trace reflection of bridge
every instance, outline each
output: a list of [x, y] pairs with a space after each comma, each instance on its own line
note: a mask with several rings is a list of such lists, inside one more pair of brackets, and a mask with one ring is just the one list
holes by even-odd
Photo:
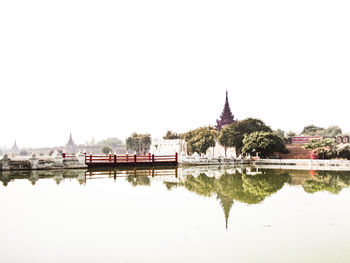
[[155, 178], [160, 176], [162, 181], [177, 182], [179, 181], [178, 174], [178, 168], [168, 168], [138, 169], [134, 168], [136, 169], [124, 170], [111, 169], [109, 170], [103, 170], [97, 169], [93, 170], [89, 170], [85, 172], [85, 180], [111, 178], [115, 179], [118, 177], [146, 177], [144, 176]]
[[146, 166], [150, 167], [163, 166], [177, 166], [178, 162], [178, 155], [176, 152], [175, 155], [156, 155], [152, 154], [144, 155], [114, 155], [110, 154], [106, 156], [100, 155], [85, 155], [85, 164], [89, 167], [139, 167]]
[[124, 170], [114, 169], [104, 170], [98, 169], [82, 170], [78, 169], [60, 170], [38, 170], [16, 171], [6, 171], [0, 172], [0, 180], [5, 187], [11, 182], [18, 180], [26, 180], [30, 181], [32, 185], [35, 185], [38, 180], [54, 180], [56, 184], [60, 184], [63, 180], [68, 179], [76, 179], [80, 184], [85, 185], [87, 180], [100, 179], [115, 179], [118, 177], [132, 178], [143, 177], [148, 177], [153, 179], [151, 180], [158, 180], [166, 182], [175, 182], [177, 183], [181, 180], [178, 176], [178, 168], [170, 167], [160, 167], [162, 168], [142, 169], [122, 169]]
[[211, 166], [197, 166], [180, 168], [174, 167], [164, 167], [145, 169], [138, 169], [134, 168], [124, 169], [111, 168], [82, 170], [56, 170], [16, 171], [0, 172], [0, 180], [5, 187], [10, 182], [21, 180], [28, 180], [31, 184], [35, 185], [38, 180], [52, 180], [58, 184], [64, 181], [75, 179], [83, 186], [88, 182], [94, 184], [93, 180], [104, 179], [107, 183], [112, 182], [118, 178], [124, 179], [133, 186], [152, 186], [152, 182], [157, 181], [163, 183], [168, 190], [178, 187], [184, 188], [201, 196], [217, 198], [224, 212], [226, 228], [228, 225], [228, 219], [234, 202], [239, 202], [249, 204], [258, 204], [284, 187], [286, 183], [294, 185], [301, 185], [306, 192], [311, 193], [319, 191], [327, 191], [333, 193], [338, 193], [344, 188], [350, 186], [350, 175], [348, 172], [334, 171], [327, 171], [281, 170], [264, 169], [257, 167]]

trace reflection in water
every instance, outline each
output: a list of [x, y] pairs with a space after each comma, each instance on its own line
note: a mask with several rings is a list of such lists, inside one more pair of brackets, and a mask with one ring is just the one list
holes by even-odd
[[216, 195], [216, 197], [219, 201], [224, 211], [226, 225], [226, 229], [230, 211], [235, 199], [236, 200], [243, 203], [252, 204], [256, 204], [262, 202], [267, 197], [281, 189], [286, 182], [290, 182], [290, 176], [285, 173], [277, 173], [272, 170], [266, 170], [257, 175], [250, 175], [246, 173], [246, 169], [241, 172], [237, 170], [233, 173], [224, 172], [219, 178], [209, 177], [206, 174], [202, 173], [197, 177], [190, 175], [185, 176], [184, 181], [180, 185], [191, 191], [204, 196], [209, 196]]
[[31, 170], [29, 171], [12, 171], [0, 172], [0, 180], [4, 186], [7, 186], [9, 182], [16, 180], [20, 180], [24, 179], [30, 181], [32, 185], [35, 185], [39, 179], [53, 179], [58, 185], [65, 179], [76, 179], [80, 184], [84, 184], [85, 180], [85, 176], [84, 171], [80, 170]]
[[134, 186], [151, 186], [152, 180], [161, 180], [168, 190], [180, 187], [204, 197], [213, 197], [218, 199], [224, 212], [226, 227], [227, 228], [230, 211], [235, 201], [248, 204], [258, 204], [281, 189], [287, 183], [291, 185], [301, 185], [306, 192], [312, 194], [319, 191], [327, 191], [334, 194], [338, 194], [343, 189], [350, 185], [350, 173], [343, 171], [311, 171], [259, 169], [255, 168], [238, 168], [232, 167], [228, 168], [216, 167], [198, 167], [162, 169], [104, 170], [94, 170], [90, 171], [82, 170], [22, 171], [0, 172], [0, 180], [6, 187], [12, 180], [29, 180], [34, 187], [38, 180], [51, 179], [58, 185], [64, 180], [73, 178], [78, 181], [80, 185], [84, 186], [89, 181], [96, 179], [115, 179], [118, 177], [124, 177], [127, 182]]
[[313, 193], [321, 191], [327, 191], [334, 194], [338, 194], [341, 190], [349, 186], [350, 184], [350, 177], [349, 172], [343, 171], [319, 171], [313, 175], [313, 179], [309, 179], [304, 181], [303, 186], [304, 190], [309, 193]]

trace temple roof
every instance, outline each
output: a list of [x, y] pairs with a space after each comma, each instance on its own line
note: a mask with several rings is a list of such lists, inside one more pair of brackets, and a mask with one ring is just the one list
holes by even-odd
[[217, 120], [216, 123], [217, 121], [215, 128], [219, 130], [224, 126], [232, 123], [235, 121], [234, 118], [233, 114], [232, 114], [228, 100], [228, 92], [226, 89], [226, 98], [224, 108], [221, 115], [220, 114], [220, 119]]
[[19, 149], [17, 145], [16, 140], [15, 140], [14, 144], [11, 149], [11, 151], [15, 153], [19, 151]]
[[73, 140], [72, 138], [72, 134], [70, 132], [70, 137], [66, 145], [68, 147], [76, 147], [76, 145]]
[[220, 203], [223, 209], [225, 217], [225, 223], [226, 231], [228, 228], [228, 220], [230, 213], [231, 208], [234, 202], [232, 198], [226, 196], [219, 193], [218, 193], [217, 197], [220, 201]]

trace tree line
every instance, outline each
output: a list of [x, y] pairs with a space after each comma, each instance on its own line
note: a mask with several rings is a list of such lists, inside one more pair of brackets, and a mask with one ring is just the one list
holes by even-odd
[[[292, 131], [286, 133], [280, 129], [272, 130], [270, 126], [266, 125], [262, 120], [254, 118], [247, 118], [225, 126], [220, 131], [211, 126], [200, 127], [184, 133], [178, 133], [168, 130], [162, 139], [184, 139], [187, 144], [188, 154], [192, 154], [196, 152], [200, 154], [205, 154], [210, 147], [214, 147], [217, 141], [225, 148], [225, 155], [228, 148], [235, 147], [237, 155], [244, 155], [249, 154], [254, 155], [258, 153], [260, 157], [265, 158], [272, 157], [277, 153], [288, 153], [285, 143], [286, 139], [298, 135]], [[126, 146], [128, 150], [140, 154], [145, 154], [149, 151], [151, 144], [151, 134], [140, 134], [134, 133], [126, 139]], [[306, 125], [299, 135], [309, 136], [316, 135], [333, 138], [343, 133], [339, 126], [332, 126], [324, 128], [313, 125]], [[336, 147], [334, 139], [331, 147], [305, 146], [311, 149], [315, 149], [319, 152], [327, 152], [323, 156], [342, 156], [350, 159], [350, 145], [340, 146]]]
[[196, 152], [200, 154], [205, 154], [210, 147], [214, 147], [216, 142], [219, 142], [225, 149], [225, 156], [226, 154], [226, 150], [230, 147], [235, 147], [237, 154], [252, 154], [257, 152], [262, 157], [267, 157], [271, 156], [275, 153], [288, 153], [282, 138], [261, 120], [252, 118], [248, 118], [240, 121], [237, 121], [222, 128], [220, 131], [210, 126], [206, 127], [201, 127], [182, 134], [179, 134], [168, 131], [163, 138], [166, 139], [176, 139], [180, 138], [185, 140], [187, 144], [189, 154]]

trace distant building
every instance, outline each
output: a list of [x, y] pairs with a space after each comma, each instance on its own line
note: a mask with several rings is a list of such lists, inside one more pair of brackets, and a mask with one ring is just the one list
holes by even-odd
[[348, 136], [338, 136], [336, 139], [337, 144], [346, 143], [350, 143], [350, 137]]
[[15, 140], [14, 144], [10, 150], [10, 152], [15, 154], [19, 153], [19, 149], [17, 145], [16, 140]]
[[311, 139], [322, 139], [325, 137], [323, 136], [319, 136], [315, 135], [317, 136], [295, 136], [291, 138], [291, 144], [305, 144], [309, 143]]
[[236, 158], [237, 156], [235, 147], [227, 147], [225, 152], [225, 147], [221, 145], [217, 140], [214, 147], [209, 147], [207, 150], [205, 155], [209, 157], [213, 157], [217, 158], [218, 157], [223, 157]]
[[218, 130], [220, 130], [225, 126], [234, 122], [235, 122], [234, 117], [234, 115], [232, 114], [228, 100], [228, 93], [226, 90], [226, 98], [224, 108], [220, 117], [221, 118], [216, 121], [216, 126], [214, 127]]
[[77, 151], [77, 146], [74, 142], [72, 138], [72, 134], [70, 132], [70, 137], [67, 143], [65, 148], [65, 152], [70, 154], [78, 152]]
[[152, 139], [152, 141], [149, 152], [153, 154], [160, 155], [172, 155], [176, 153], [180, 155], [183, 154], [181, 153], [187, 154], [187, 145], [184, 139]]

